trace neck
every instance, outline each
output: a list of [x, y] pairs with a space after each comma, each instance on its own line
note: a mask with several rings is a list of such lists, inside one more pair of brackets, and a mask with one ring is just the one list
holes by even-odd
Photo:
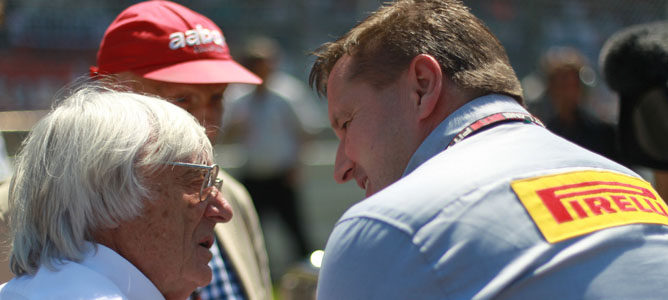
[[103, 245], [115, 251], [118, 251], [116, 245], [114, 237], [114, 229], [100, 229], [102, 230], [97, 230], [93, 235], [93, 241], [91, 242]]
[[422, 133], [423, 135], [423, 140], [425, 138], [450, 115], [470, 101], [488, 94], [477, 90], [465, 89], [461, 89], [455, 86], [453, 82], [446, 80], [444, 91], [441, 95], [433, 113], [429, 117], [424, 119], [424, 124]]

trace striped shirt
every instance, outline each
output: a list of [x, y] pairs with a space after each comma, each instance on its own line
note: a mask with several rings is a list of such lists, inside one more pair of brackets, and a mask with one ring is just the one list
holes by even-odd
[[212, 270], [213, 275], [212, 280], [207, 286], [197, 289], [193, 294], [191, 299], [210, 300], [243, 300], [247, 299], [239, 280], [238, 276], [222, 248], [217, 240], [216, 240], [210, 250], [213, 256], [212, 260], [209, 262], [209, 266]]

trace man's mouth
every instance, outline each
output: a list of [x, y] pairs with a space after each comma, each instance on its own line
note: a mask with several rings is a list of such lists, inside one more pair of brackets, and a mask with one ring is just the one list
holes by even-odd
[[213, 245], [213, 242], [214, 240], [212, 236], [209, 236], [205, 238], [201, 240], [200, 239], [199, 245], [208, 249]]
[[356, 181], [358, 185], [361, 189], [366, 190], [368, 183], [369, 182], [368, 177], [364, 177], [366, 178], [356, 179]]

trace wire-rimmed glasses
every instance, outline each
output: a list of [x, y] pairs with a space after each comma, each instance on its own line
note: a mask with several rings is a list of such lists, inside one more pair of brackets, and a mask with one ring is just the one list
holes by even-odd
[[206, 174], [199, 193], [200, 202], [205, 201], [208, 197], [208, 193], [204, 194], [205, 190], [213, 186], [217, 188], [218, 192], [222, 189], [223, 180], [218, 178], [219, 167], [216, 163], [210, 166], [200, 164], [177, 162], [166, 162], [165, 164], [176, 166], [190, 167], [193, 168], [204, 169], [206, 170]]

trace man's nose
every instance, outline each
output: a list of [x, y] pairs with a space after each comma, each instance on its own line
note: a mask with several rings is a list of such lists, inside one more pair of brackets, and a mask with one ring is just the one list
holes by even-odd
[[233, 213], [231, 205], [225, 200], [221, 191], [214, 187], [210, 187], [210, 189], [214, 189], [210, 193], [207, 205], [205, 212], [205, 217], [209, 218], [217, 222], [227, 222], [231, 220]]
[[353, 178], [352, 170], [353, 172], [354, 163], [349, 159], [345, 153], [345, 146], [344, 142], [340, 142], [337, 149], [336, 160], [335, 158], [334, 175], [335, 181], [338, 183], [343, 183]]

